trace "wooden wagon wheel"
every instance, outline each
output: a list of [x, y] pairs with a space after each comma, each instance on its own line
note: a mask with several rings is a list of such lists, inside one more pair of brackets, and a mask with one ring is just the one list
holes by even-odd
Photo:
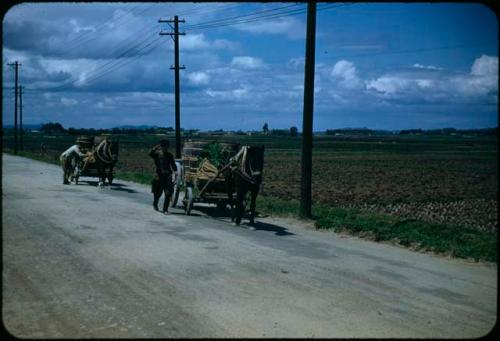
[[171, 201], [170, 206], [171, 208], [175, 208], [177, 204], [179, 196], [180, 188], [179, 184], [177, 181], [174, 186], [174, 190], [172, 195], [171, 197]]
[[193, 205], [193, 191], [192, 187], [186, 187], [184, 202], [185, 207], [184, 207], [186, 215], [190, 215]]

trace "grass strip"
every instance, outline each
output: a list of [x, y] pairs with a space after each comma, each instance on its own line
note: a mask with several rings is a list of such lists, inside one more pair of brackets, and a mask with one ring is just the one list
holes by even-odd
[[[316, 228], [331, 230], [335, 232], [346, 232], [350, 234], [379, 241], [388, 241], [420, 251], [429, 251], [458, 258], [472, 259], [479, 261], [497, 262], [497, 232], [482, 231], [462, 226], [430, 223], [412, 219], [403, 219], [391, 216], [368, 213], [355, 209], [346, 209], [321, 205], [315, 205], [312, 210]], [[260, 213], [278, 216], [297, 216], [300, 204], [298, 200], [286, 200], [269, 197], [258, 197], [257, 208]]]
[[123, 180], [128, 181], [134, 182], [142, 184], [151, 185], [151, 183], [154, 177], [153, 174], [147, 174], [136, 172], [119, 171], [114, 174], [115, 178]]

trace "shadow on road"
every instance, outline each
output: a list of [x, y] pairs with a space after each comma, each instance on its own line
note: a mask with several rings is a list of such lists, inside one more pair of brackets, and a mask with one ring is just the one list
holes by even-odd
[[129, 193], [139, 193], [135, 190], [127, 188], [128, 186], [118, 183], [112, 183], [114, 184], [110, 186], [111, 190], [122, 191]]
[[231, 214], [229, 210], [219, 210], [215, 205], [205, 206], [198, 206], [198, 205], [193, 208], [211, 217], [218, 218], [231, 218]]
[[[126, 185], [118, 183], [113, 183], [111, 186], [108, 184], [105, 185], [105, 188], [117, 191], [120, 191], [130, 193], [138, 193], [137, 191], [129, 188]], [[98, 181], [96, 180], [80, 180], [77, 185], [85, 185], [98, 186]]]
[[[288, 229], [282, 226], [277, 225], [258, 221], [258, 217], [255, 218], [255, 222], [252, 224], [248, 223], [249, 216], [248, 214], [244, 214], [241, 225], [246, 225], [252, 227], [257, 231], [265, 231], [274, 232], [278, 236], [296, 235], [294, 233], [288, 232]], [[228, 221], [220, 218], [231, 219], [231, 212], [228, 210], [219, 210], [214, 206], [197, 206], [195, 209], [203, 213], [207, 216], [226, 222]], [[194, 215], [192, 211], [190, 215]]]
[[295, 235], [294, 233], [288, 232], [287, 228], [280, 226], [272, 224], [262, 222], [258, 221], [255, 221], [254, 224], [248, 224], [256, 229], [254, 230], [261, 230], [266, 231], [275, 232], [275, 235], [282, 236], [291, 235]]

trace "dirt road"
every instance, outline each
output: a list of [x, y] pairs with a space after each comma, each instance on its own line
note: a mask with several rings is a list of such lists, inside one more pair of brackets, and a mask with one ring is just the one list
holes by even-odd
[[195, 210], [192, 217], [184, 216], [180, 209], [167, 216], [152, 210], [149, 187], [118, 180], [115, 188], [102, 190], [85, 182], [75, 185], [63, 186], [61, 169], [56, 166], [4, 154], [2, 167], [3, 277], [3, 322], [8, 331], [18, 337], [38, 338], [141, 337], [478, 337], [489, 332], [495, 324], [497, 308], [497, 266], [441, 258], [413, 252], [400, 248], [308, 229], [305, 223], [283, 219], [258, 219], [255, 230], [231, 225], [226, 218], [210, 217]]

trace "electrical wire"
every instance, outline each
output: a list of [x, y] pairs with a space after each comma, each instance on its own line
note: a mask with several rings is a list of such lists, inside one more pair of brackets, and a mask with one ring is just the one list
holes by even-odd
[[[96, 37], [92, 36], [91, 36], [76, 43], [66, 47], [64, 48], [69, 52], [77, 52], [75, 49], [97, 39]], [[135, 15], [138, 16], [143, 13], [152, 8], [157, 3], [152, 3], [154, 4], [151, 4], [140, 12], [136, 14]], [[127, 23], [127, 21], [123, 21], [113, 26], [114, 30], [115, 29]], [[133, 8], [129, 11], [120, 17], [124, 17], [126, 15], [134, 15], [133, 11]], [[138, 7], [140, 5], [136, 5], [134, 9]]]
[[[255, 17], [257, 18], [251, 18], [240, 20], [236, 20], [229, 22], [218, 24], [209, 24], [201, 26], [202, 25], [190, 29], [190, 31], [205, 29], [216, 28], [235, 25], [265, 20], [274, 19], [296, 15], [302, 14], [307, 12], [307, 8], [303, 8], [301, 9], [297, 9], [286, 11]], [[337, 8], [347, 6], [354, 5], [354, 3], [345, 3], [347, 4], [335, 5], [328, 5], [317, 9], [317, 11], [321, 11], [329, 9]]]
[[276, 8], [259, 11], [243, 15], [241, 15], [219, 19], [209, 21], [196, 24], [190, 25], [185, 26], [186, 29], [189, 29], [200, 26], [204, 26], [208, 24], [221, 23], [219, 22], [229, 21], [240, 18], [245, 17], [257, 15], [263, 13], [265, 13], [279, 10], [292, 7], [298, 6], [298, 4], [294, 4], [292, 5], [284, 6]]
[[[77, 36], [72, 38], [66, 42], [66, 47], [68, 48], [72, 48], [73, 43], [78, 41], [86, 36], [87, 36], [100, 30], [107, 25], [108, 25], [114, 22], [117, 22], [127, 15], [133, 10], [139, 6], [140, 4], [133, 6], [131, 9], [126, 11], [116, 18], [110, 18], [106, 21], [102, 22], [95, 27], [94, 31], [88, 31], [81, 34]], [[125, 9], [129, 4], [123, 8]]]
[[95, 75], [85, 80], [86, 84], [87, 85], [92, 82], [105, 76], [110, 73], [122, 68], [138, 58], [144, 55], [146, 55], [150, 53], [160, 46], [159, 44], [154, 46], [143, 54], [140, 53], [161, 39], [161, 37], [157, 37], [157, 38], [147, 44], [137, 51], [135, 56], [128, 59], [124, 59], [120, 62], [122, 63], [117, 63], [113, 65], [109, 68], [98, 75]]
[[[86, 80], [87, 83], [102, 77], [107, 74], [115, 70], [120, 68], [124, 65], [117, 67], [115, 67], [123, 62], [123, 58], [127, 58], [126, 54], [131, 51], [135, 50], [135, 56], [127, 56], [132, 60], [142, 56], [141, 52], [152, 44], [160, 39], [162, 37], [156, 37], [156, 39], [147, 39], [131, 47], [127, 53], [120, 55], [118, 59], [110, 61], [105, 65], [109, 67], [101, 66], [105, 68], [97, 73], [93, 70], [89, 77]], [[81, 79], [77, 78], [74, 78], [58, 86], [49, 88], [41, 88], [36, 90], [45, 91], [59, 91], [65, 89], [69, 89], [73, 85], [77, 83]], [[142, 44], [146, 43], [145, 45], [139, 48]]]

